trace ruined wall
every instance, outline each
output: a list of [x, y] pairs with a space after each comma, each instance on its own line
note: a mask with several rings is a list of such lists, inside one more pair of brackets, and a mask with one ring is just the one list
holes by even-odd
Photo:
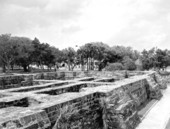
[[[45, 111], [41, 110], [35, 111], [31, 111], [27, 110], [27, 111], [22, 110], [21, 112], [21, 110], [15, 114], [12, 114], [16, 116], [15, 117], [11, 116], [11, 119], [7, 120], [8, 121], [1, 119], [0, 120], [0, 124], [1, 122], [0, 127], [2, 129], [39, 129], [48, 128], [52, 125], [51, 124], [47, 115]], [[18, 109], [16, 108], [9, 108], [8, 110], [9, 112]], [[1, 114], [1, 118], [2, 117], [6, 115], [8, 114]]]
[[[85, 108], [88, 113], [77, 115], [79, 114], [78, 112], [76, 116], [80, 116], [76, 119], [75, 117], [74, 121], [66, 121], [70, 124], [67, 124], [68, 128], [74, 128], [75, 125], [79, 125], [77, 128], [79, 127], [83, 129], [86, 127], [90, 129], [98, 128], [102, 128], [105, 122], [105, 126], [106, 125], [108, 129], [133, 129], [139, 124], [140, 120], [140, 118], [137, 113], [138, 109], [142, 108], [143, 105], [151, 99], [152, 99], [150, 95], [150, 89], [152, 89], [152, 85], [149, 85], [146, 79], [147, 78], [135, 81], [134, 81], [130, 83], [122, 85], [120, 87], [112, 89], [106, 92], [101, 92], [101, 89], [97, 94], [97, 99], [93, 93], [93, 95], [89, 97], [89, 100], [85, 98], [81, 98], [74, 108], [78, 107], [79, 110], [80, 108], [80, 113]], [[60, 111], [59, 110], [54, 108], [53, 113], [52, 118], [54, 117], [55, 119], [51, 119], [51, 115], [49, 115], [51, 123], [57, 119], [55, 117], [60, 116], [54, 113], [54, 110]], [[67, 105], [73, 105], [72, 101]], [[80, 118], [87, 120], [85, 121], [81, 120]], [[88, 125], [84, 126], [83, 125], [88, 123]], [[71, 116], [70, 116], [71, 119], [73, 117]], [[93, 107], [94, 109], [90, 108]], [[70, 120], [69, 118], [67, 119]], [[74, 125], [73, 127], [71, 126]]]
[[[118, 71], [120, 72], [116, 72], [102, 71], [103, 72], [99, 71], [79, 71], [75, 72], [71, 71], [64, 72], [59, 71], [55, 72], [49, 72], [36, 74], [35, 79], [42, 79], [51, 80], [55, 79], [62, 80], [68, 80], [76, 78], [85, 77], [96, 77], [94, 78], [101, 77], [110, 77], [114, 78], [113, 77], [117, 80], [124, 79], [125, 75], [125, 71], [122, 72]], [[146, 73], [144, 72], [128, 72], [129, 77], [132, 76], [138, 75], [142, 75]]]
[[133, 129], [139, 124], [140, 120], [140, 118], [137, 113], [140, 108], [142, 107], [145, 102], [147, 102], [148, 97], [147, 88], [146, 89], [147, 84], [145, 80], [145, 79], [124, 85], [110, 92], [106, 93], [105, 94], [104, 100], [105, 105], [106, 121], [108, 127], [106, 128], [111, 129]]
[[65, 122], [61, 121], [60, 124], [60, 126], [64, 126], [67, 125], [67, 128], [79, 128], [83, 129], [87, 128], [92, 129], [97, 128], [95, 129], [100, 128], [102, 127], [101, 110], [99, 104], [99, 94], [95, 93], [93, 94], [85, 95], [85, 96], [78, 98], [75, 99], [68, 102], [63, 103], [61, 104], [57, 104], [53, 106], [47, 107], [44, 109], [48, 115], [50, 121], [53, 126], [56, 122], [56, 121], [60, 115], [61, 111], [62, 113], [62, 108], [64, 108], [66, 106], [71, 106], [71, 108], [77, 113], [71, 114], [73, 113], [69, 113], [70, 115], [66, 118]]
[[40, 79], [51, 80], [55, 79], [62, 80], [68, 80], [73, 79], [77, 77], [82, 73], [84, 72], [74, 72], [70, 71], [66, 72], [56, 71], [58, 72], [49, 72], [36, 74], [34, 77], [36, 78], [34, 79]]
[[32, 83], [33, 77], [33, 75], [10, 75], [6, 76], [1, 76], [0, 79], [0, 89], [6, 89], [19, 87], [24, 86], [32, 85], [33, 81]]
[[[78, 90], [71, 89], [74, 91], [71, 93], [65, 93], [60, 95], [56, 95], [52, 96], [47, 94], [39, 94], [35, 93], [37, 92], [29, 93], [29, 98], [26, 98], [27, 94], [18, 95], [18, 102], [14, 97], [12, 103], [5, 99], [1, 102], [7, 101], [10, 103], [2, 104], [7, 106], [6, 108], [2, 106], [0, 109], [0, 129], [6, 128], [7, 129], [13, 128], [36, 129], [51, 129], [55, 126], [61, 129], [67, 129], [65, 128], [76, 129], [102, 129], [104, 125], [108, 129], [133, 129], [137, 126], [140, 121], [140, 116], [138, 116], [138, 110], [148, 101], [152, 99], [160, 99], [161, 96], [160, 87], [153, 77], [153, 73], [148, 75], [141, 76], [139, 77], [135, 77], [112, 83], [112, 85], [100, 85], [99, 87], [91, 86], [83, 91], [79, 92], [80, 87], [77, 87]], [[19, 102], [22, 101], [21, 96], [27, 100], [28, 104]], [[12, 116], [9, 112], [14, 111]], [[21, 103], [19, 107], [17, 103]], [[30, 99], [32, 96], [35, 99]]]
[[[102, 86], [102, 84], [94, 83], [96, 82], [92, 83], [85, 82], [81, 82], [79, 83], [71, 84], [64, 86], [56, 88], [45, 90], [47, 89], [40, 91], [36, 92], [39, 94], [45, 94], [54, 95], [58, 95], [69, 92], [80, 92], [81, 90], [82, 89], [88, 87], [93, 87]], [[109, 85], [111, 84], [107, 84], [107, 83], [104, 85]]]

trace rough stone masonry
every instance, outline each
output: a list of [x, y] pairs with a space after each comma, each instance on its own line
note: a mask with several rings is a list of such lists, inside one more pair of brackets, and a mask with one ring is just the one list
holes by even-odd
[[118, 76], [111, 72], [95, 72], [91, 73], [75, 72], [56, 72], [54, 73], [46, 73], [27, 75], [15, 75], [0, 77], [0, 98], [0, 129], [104, 129], [134, 129], [140, 123], [141, 119], [138, 113], [141, 109], [147, 105], [147, 103], [154, 99], [159, 100], [162, 96], [162, 90], [166, 89], [167, 77], [163, 77], [155, 72], [141, 72], [133, 74], [131, 77], [124, 79], [123, 74]]

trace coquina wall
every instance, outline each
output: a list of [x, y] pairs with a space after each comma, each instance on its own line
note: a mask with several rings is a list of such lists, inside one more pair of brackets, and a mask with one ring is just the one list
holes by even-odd
[[[81, 90], [82, 87], [76, 87], [80, 89], [75, 91], [74, 87], [72, 92], [70, 88], [69, 91], [59, 95], [50, 95], [46, 93], [39, 93], [39, 91], [33, 92], [29, 91], [28, 93], [18, 93], [17, 95], [11, 91], [8, 93], [4, 92], [0, 93], [7, 96], [9, 95], [8, 99], [3, 96], [0, 100], [0, 109], [1, 113], [0, 120], [0, 129], [12, 129], [16, 128], [23, 129], [51, 129], [55, 128], [60, 129], [103, 129], [104, 126], [107, 129], [134, 129], [140, 122], [140, 117], [137, 112], [149, 101], [153, 99], [160, 99], [162, 95], [161, 90], [166, 88], [161, 84], [164, 84], [161, 77], [156, 73], [148, 73], [148, 74], [136, 76], [126, 79], [110, 83], [109, 85], [102, 85], [86, 87], [85, 89]], [[14, 112], [11, 114], [12, 110]], [[10, 97], [10, 93], [12, 94]]]

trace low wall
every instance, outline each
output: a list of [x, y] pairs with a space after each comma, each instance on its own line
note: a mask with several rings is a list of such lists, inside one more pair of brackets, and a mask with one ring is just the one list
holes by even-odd
[[0, 128], [11, 128], [38, 129], [52, 129], [54, 126], [61, 129], [67, 129], [65, 128], [76, 129], [103, 129], [104, 125], [108, 129], [134, 129], [138, 125], [140, 121], [140, 117], [138, 114], [138, 110], [144, 106], [146, 102], [152, 99], [160, 99], [161, 95], [161, 91], [160, 90], [162, 82], [160, 82], [159, 76], [155, 76], [155, 73], [150, 73], [152, 74], [138, 76], [126, 79], [112, 83], [112, 85], [105, 85], [97, 87], [91, 87], [79, 92], [65, 93], [58, 95], [53, 96], [45, 94], [38, 94], [34, 92], [28, 96], [32, 97], [39, 102], [36, 106], [24, 107], [26, 108], [20, 107], [15, 108], [11, 107], [7, 110], [16, 110], [14, 114], [12, 115], [8, 113], [4, 110], [0, 115]]
[[[51, 107], [45, 109], [48, 115], [52, 125], [54, 125], [54, 123], [58, 118], [60, 109], [64, 107], [66, 105], [73, 105], [72, 109], [78, 109], [76, 116], [77, 116], [81, 117], [73, 120], [71, 119], [75, 114], [70, 115], [68, 119], [67, 117], [68, 128], [74, 129], [75, 125], [79, 125], [75, 127], [84, 129], [86, 125], [89, 129], [100, 128], [104, 128], [102, 127], [106, 124], [108, 129], [132, 129], [136, 127], [139, 123], [140, 122], [140, 118], [137, 113], [140, 108], [150, 99], [150, 95], [151, 91], [150, 90], [153, 86], [149, 85], [145, 77], [141, 79], [137, 80], [126, 83], [120, 85], [115, 88], [107, 86], [103, 87], [97, 87], [91, 88], [86, 90], [85, 93], [89, 93], [93, 91], [95, 91], [95, 93], [76, 99], [73, 100], [66, 103], [62, 103], [62, 106], [57, 105], [57, 104]], [[83, 112], [85, 110], [89, 113], [82, 114], [79, 116], [79, 112]], [[59, 122], [61, 124], [65, 125], [65, 123]], [[161, 96], [157, 96], [159, 100], [159, 98]], [[103, 90], [106, 88], [108, 90]], [[104, 121], [103, 117], [105, 117]]]
[[82, 88], [91, 87], [95, 87], [105, 85], [112, 85], [108, 83], [101, 83], [103, 84], [93, 82], [89, 83], [91, 82], [78, 82], [80, 83], [71, 84], [55, 88], [44, 89], [39, 91], [35, 91], [36, 93], [41, 94], [42, 94], [57, 95], [69, 92], [77, 92], [81, 91]]
[[34, 76], [35, 79], [39, 79], [52, 80], [56, 79], [61, 80], [68, 80], [73, 79], [77, 77], [82, 73], [84, 72], [79, 71], [81, 72], [76, 72], [70, 71], [66, 72], [56, 71], [58, 72], [53, 72], [39, 73]]
[[[124, 78], [124, 73], [119, 74], [112, 72], [101, 72], [97, 71], [93, 72], [91, 71], [81, 72], [83, 71], [77, 72], [70, 71], [66, 72], [62, 72], [59, 71], [55, 72], [51, 72], [39, 73], [30, 75], [24, 74], [11, 75], [1, 76], [0, 79], [0, 89], [7, 89], [20, 87], [27, 86], [31, 86], [35, 84], [35, 82], [33, 82], [33, 79], [37, 79], [52, 80], [68, 80], [77, 79], [77, 81], [80, 77], [80, 81], [89, 81], [93, 80], [98, 77], [107, 77], [113, 78], [109, 80], [112, 81], [122, 79]], [[86, 78], [82, 79], [81, 78], [83, 77], [87, 77]], [[90, 78], [87, 78], [88, 77]], [[104, 82], [104, 79], [103, 80]]]
[[0, 90], [3, 89], [7, 89], [19, 87], [25, 86], [32, 85], [33, 81], [32, 83], [33, 77], [33, 75], [7, 75], [5, 76], [1, 76], [0, 79]]

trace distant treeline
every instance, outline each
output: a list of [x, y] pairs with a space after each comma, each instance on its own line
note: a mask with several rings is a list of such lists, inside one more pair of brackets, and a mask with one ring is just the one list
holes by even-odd
[[102, 69], [109, 70], [119, 70], [123, 69], [128, 70], [135, 70], [139, 65], [140, 70], [148, 70], [153, 68], [156, 69], [165, 69], [170, 63], [170, 50], [163, 50], [155, 48], [148, 50], [144, 50], [141, 53], [136, 50], [134, 50], [130, 47], [118, 46], [113, 46], [111, 47], [101, 42], [95, 42], [87, 43], [84, 45], [79, 47], [77, 51], [70, 47], [62, 50], [59, 50], [58, 48], [51, 46], [47, 43], [42, 43], [36, 38], [32, 40], [26, 37], [14, 37], [9, 34], [2, 34], [0, 37], [0, 64], [4, 72], [8, 72], [16, 66], [22, 67], [25, 72], [28, 72], [31, 65], [35, 65], [43, 69], [44, 65], [50, 69], [53, 68], [57, 69], [63, 64], [67, 64], [69, 70], [73, 70], [75, 66], [81, 66], [81, 70], [93, 70], [98, 69], [100, 72]]

